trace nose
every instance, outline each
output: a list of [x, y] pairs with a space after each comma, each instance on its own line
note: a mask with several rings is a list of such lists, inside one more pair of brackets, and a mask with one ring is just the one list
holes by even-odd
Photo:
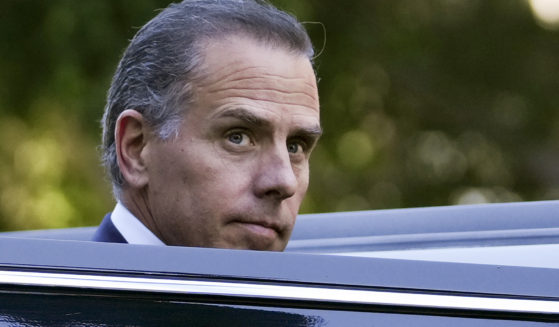
[[279, 200], [284, 200], [294, 195], [297, 189], [298, 181], [296, 174], [291, 163], [290, 157], [286, 147], [284, 145], [283, 150], [272, 151], [263, 155], [259, 165], [254, 183], [254, 190], [257, 197], [262, 198], [271, 198]]

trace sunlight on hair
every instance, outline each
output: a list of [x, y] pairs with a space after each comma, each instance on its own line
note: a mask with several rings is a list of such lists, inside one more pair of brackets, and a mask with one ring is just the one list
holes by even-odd
[[547, 29], [559, 29], [559, 0], [528, 0], [533, 13], [539, 24], [543, 27]]

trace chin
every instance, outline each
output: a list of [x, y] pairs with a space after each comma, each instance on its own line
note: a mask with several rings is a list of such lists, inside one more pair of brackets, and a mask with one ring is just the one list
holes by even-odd
[[241, 242], [234, 244], [230, 244], [222, 246], [214, 246], [220, 248], [225, 248], [242, 250], [265, 251], [273, 251], [280, 252], [284, 250], [287, 244], [283, 244], [283, 242], [276, 240], [272, 242], [254, 239], [243, 242]]
[[284, 250], [286, 246], [286, 244], [285, 244], [273, 243], [275, 244], [267, 245], [261, 245], [252, 246], [246, 249], [252, 250], [263, 251], [273, 251], [280, 252]]

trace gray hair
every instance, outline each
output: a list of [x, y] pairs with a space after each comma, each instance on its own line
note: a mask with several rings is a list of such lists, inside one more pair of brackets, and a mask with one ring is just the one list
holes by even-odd
[[125, 181], [118, 166], [114, 134], [117, 118], [126, 109], [134, 109], [142, 114], [146, 122], [163, 141], [177, 134], [184, 112], [193, 101], [192, 84], [203, 61], [202, 50], [202, 42], [234, 35], [246, 36], [263, 43], [284, 48], [292, 52], [305, 55], [312, 61], [314, 51], [307, 33], [300, 23], [291, 15], [279, 10], [263, 0], [186, 0], [177, 4], [171, 4], [139, 30], [124, 53], [113, 78], [109, 91], [102, 121], [103, 130], [102, 161], [111, 179], [115, 196], [118, 198]]

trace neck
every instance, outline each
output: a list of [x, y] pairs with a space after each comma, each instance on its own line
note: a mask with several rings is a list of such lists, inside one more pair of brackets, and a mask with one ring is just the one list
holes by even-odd
[[162, 236], [157, 227], [157, 222], [156, 218], [152, 213], [147, 192], [144, 190], [123, 190], [119, 199], [122, 204], [141, 222], [154, 234], [165, 243], [165, 241]]

